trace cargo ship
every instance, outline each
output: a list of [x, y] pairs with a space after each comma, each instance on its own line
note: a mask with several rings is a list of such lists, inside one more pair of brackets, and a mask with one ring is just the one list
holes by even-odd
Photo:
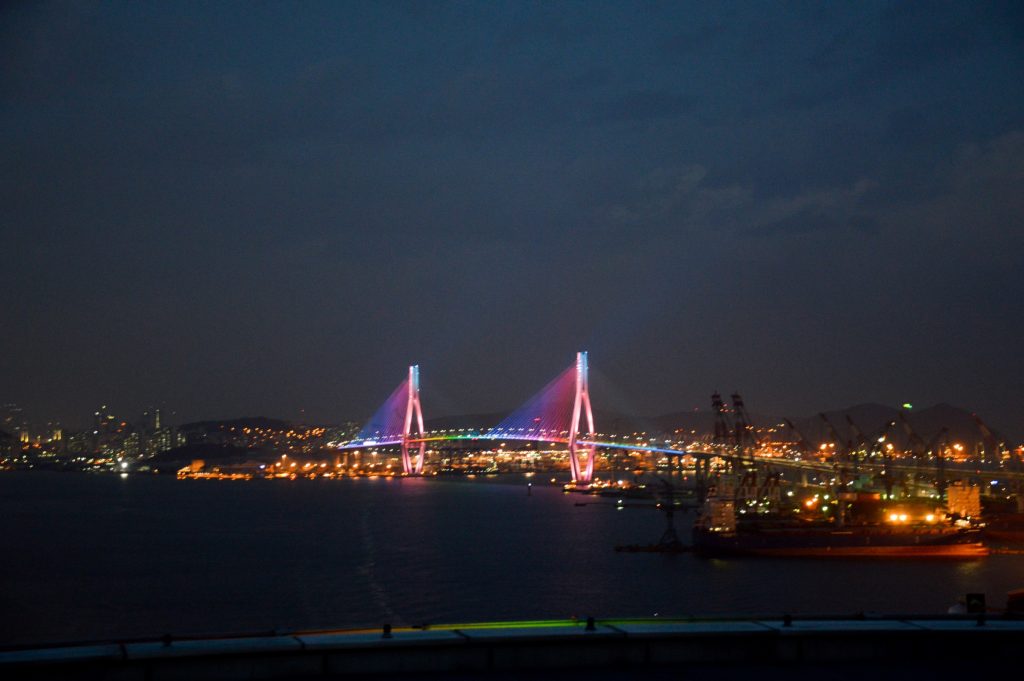
[[785, 519], [770, 519], [766, 522], [736, 522], [731, 501], [709, 500], [693, 529], [693, 548], [697, 554], [712, 557], [742, 556], [836, 558], [943, 558], [968, 559], [986, 557], [990, 552], [982, 541], [981, 530], [965, 522], [958, 522], [932, 514], [920, 519], [897, 513], [881, 522], [835, 523], [796, 521]]
[[986, 516], [984, 532], [986, 538], [1002, 544], [1017, 546], [1024, 544], [1024, 514], [1018, 513], [1000, 513]]
[[800, 557], [837, 557], [977, 558], [988, 556], [989, 550], [981, 541], [979, 530], [952, 528], [892, 528], [865, 526], [851, 526], [843, 528], [810, 528], [798, 527], [749, 530], [740, 529], [731, 533], [716, 532], [711, 529], [695, 528], [693, 539], [694, 551], [701, 555], [716, 557], [735, 556]]

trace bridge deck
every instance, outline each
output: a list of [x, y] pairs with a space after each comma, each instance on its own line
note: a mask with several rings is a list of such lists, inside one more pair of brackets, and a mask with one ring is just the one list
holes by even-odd
[[[814, 460], [800, 460], [783, 457], [749, 456], [718, 451], [708, 451], [637, 444], [621, 441], [602, 441], [581, 439], [576, 442], [585, 447], [590, 447], [662, 454], [669, 456], [689, 456], [702, 459], [715, 458], [823, 473], [836, 473], [839, 464]], [[492, 441], [537, 442], [567, 445], [569, 440], [562, 436], [541, 438], [532, 436], [472, 431], [464, 433], [431, 434], [424, 437], [412, 437], [407, 440], [408, 444], [469, 441]], [[974, 464], [960, 464], [948, 462], [944, 466], [945, 477], [950, 478], [959, 476], [1024, 480], [1024, 471], [980, 467]], [[910, 474], [937, 473], [938, 469], [933, 462], [914, 464], [896, 461], [887, 464], [877, 461], [858, 462], [856, 466], [860, 471], [877, 473], [886, 469], [894, 474]], [[386, 439], [346, 443], [338, 448], [345, 450], [397, 446], [401, 445], [402, 439]], [[840, 465], [849, 472], [854, 466], [851, 462]]]

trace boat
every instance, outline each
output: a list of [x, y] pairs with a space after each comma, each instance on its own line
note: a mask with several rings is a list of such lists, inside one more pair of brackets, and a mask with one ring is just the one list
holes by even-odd
[[996, 514], [986, 515], [984, 533], [987, 538], [1003, 544], [1016, 545], [1024, 544], [1024, 513], [997, 513]]
[[930, 514], [927, 521], [908, 518], [907, 514], [897, 514], [889, 522], [865, 522], [845, 524], [799, 521], [780, 518], [756, 521], [736, 522], [731, 501], [709, 499], [693, 530], [693, 545], [695, 554], [712, 557], [751, 556], [803, 558], [945, 558], [968, 559], [988, 556], [989, 550], [982, 541], [981, 530], [967, 523], [959, 523]]
[[836, 557], [979, 558], [989, 555], [989, 549], [983, 544], [978, 530], [951, 528], [891, 528], [867, 526], [849, 526], [842, 529], [797, 527], [715, 532], [709, 529], [695, 528], [693, 539], [694, 550], [697, 554], [714, 557], [735, 556], [803, 557]]

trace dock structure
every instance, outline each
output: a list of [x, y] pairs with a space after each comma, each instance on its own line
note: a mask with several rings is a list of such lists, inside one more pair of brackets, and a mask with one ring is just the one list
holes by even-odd
[[555, 678], [573, 670], [594, 679], [624, 679], [641, 673], [650, 678], [674, 678], [684, 671], [713, 670], [727, 678], [772, 678], [775, 671], [791, 678], [814, 678], [838, 664], [857, 664], [873, 669], [873, 679], [904, 670], [934, 678], [945, 678], [985, 666], [996, 669], [1002, 661], [1016, 663], [1024, 641], [1024, 618], [979, 615], [935, 617], [898, 617], [721, 619], [567, 620], [384, 628], [377, 630], [328, 631], [215, 638], [173, 638], [0, 650], [0, 679], [34, 679], [146, 681], [332, 678], [420, 678], [424, 675], [448, 678], [509, 678], [526, 672], [533, 678]]

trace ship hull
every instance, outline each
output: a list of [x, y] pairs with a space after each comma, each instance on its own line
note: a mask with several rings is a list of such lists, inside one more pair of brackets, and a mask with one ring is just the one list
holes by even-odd
[[979, 558], [988, 555], [989, 549], [981, 542], [977, 531], [955, 531], [891, 532], [863, 530], [829, 531], [798, 529], [720, 533], [696, 528], [694, 532], [694, 549], [697, 554], [713, 557], [746, 556], [810, 558], [949, 558], [962, 559]]
[[995, 514], [986, 518], [986, 525], [983, 531], [986, 537], [1001, 543], [1016, 544], [1024, 544], [1024, 514], [1016, 513], [1006, 514]]

